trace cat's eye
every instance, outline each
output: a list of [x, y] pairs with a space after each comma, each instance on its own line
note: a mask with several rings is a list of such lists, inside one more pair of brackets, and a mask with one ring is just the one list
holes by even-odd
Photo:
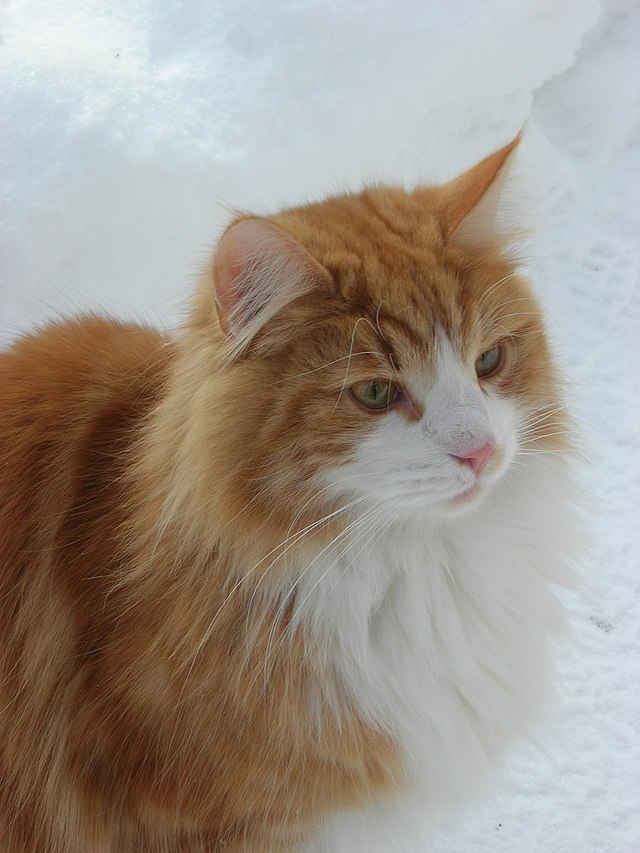
[[378, 412], [385, 410], [397, 401], [400, 392], [397, 385], [389, 379], [372, 379], [354, 384], [351, 388], [351, 393], [358, 403], [370, 410]]
[[485, 378], [494, 374], [501, 367], [503, 360], [503, 348], [500, 344], [481, 353], [475, 361], [475, 369], [476, 375], [480, 378]]

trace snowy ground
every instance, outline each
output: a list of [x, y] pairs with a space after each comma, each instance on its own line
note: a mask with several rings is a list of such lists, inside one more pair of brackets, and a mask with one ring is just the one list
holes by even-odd
[[266, 211], [374, 180], [410, 183], [447, 178], [506, 141], [528, 120], [520, 161], [530, 205], [540, 226], [527, 262], [545, 302], [558, 351], [569, 371], [588, 447], [584, 478], [592, 496], [593, 550], [582, 595], [569, 597], [576, 640], [562, 652], [560, 667], [566, 694], [556, 735], [543, 753], [523, 749], [503, 784], [474, 812], [423, 845], [431, 853], [627, 853], [640, 849], [640, 733], [638, 571], [640, 310], [638, 297], [640, 6], [636, 0], [428, 0], [269, 0], [169, 0], [163, 3], [140, 0], [5, 0], [0, 3], [0, 340], [55, 314], [91, 307], [171, 325], [180, 319], [188, 290], [232, 206]]

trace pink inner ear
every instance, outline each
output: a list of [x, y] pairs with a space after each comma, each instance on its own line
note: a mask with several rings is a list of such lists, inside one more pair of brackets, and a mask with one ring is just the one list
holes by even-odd
[[247, 330], [252, 334], [271, 316], [293, 299], [310, 289], [317, 278], [325, 272], [296, 240], [268, 221], [259, 219], [245, 219], [231, 226], [223, 236], [218, 246], [213, 263], [213, 272], [217, 314], [222, 328], [228, 334], [236, 335]]
[[250, 274], [251, 258], [257, 253], [257, 245], [261, 235], [260, 223], [254, 220], [244, 220], [231, 227], [223, 236], [218, 246], [214, 257], [213, 266], [214, 287], [216, 300], [216, 308], [222, 328], [227, 334], [230, 330], [230, 319], [239, 305], [246, 297]]

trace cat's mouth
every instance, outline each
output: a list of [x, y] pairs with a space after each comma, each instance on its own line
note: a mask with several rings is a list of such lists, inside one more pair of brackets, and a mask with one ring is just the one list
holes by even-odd
[[480, 482], [477, 482], [469, 488], [452, 498], [451, 501], [453, 504], [460, 505], [473, 501], [473, 499], [477, 497], [482, 489]]
[[494, 450], [488, 463], [484, 471], [476, 478], [475, 482], [449, 500], [450, 505], [457, 507], [469, 507], [478, 502], [478, 499], [485, 494], [492, 484], [498, 480], [506, 467], [507, 460], [504, 448], [498, 446]]

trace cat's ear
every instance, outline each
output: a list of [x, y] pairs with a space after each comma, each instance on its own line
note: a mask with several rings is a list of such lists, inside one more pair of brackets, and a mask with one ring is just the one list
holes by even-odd
[[491, 154], [456, 178], [436, 191], [436, 210], [445, 238], [459, 245], [477, 247], [503, 242], [505, 238], [517, 234], [510, 227], [506, 229], [500, 219], [501, 204], [503, 200], [505, 183], [515, 151], [522, 137], [519, 133], [509, 144]]
[[221, 328], [232, 340], [232, 347], [235, 352], [240, 352], [265, 323], [296, 298], [312, 290], [319, 278], [328, 274], [295, 239], [267, 220], [255, 218], [241, 219], [226, 230], [220, 241], [213, 258], [213, 280], [216, 309]]

